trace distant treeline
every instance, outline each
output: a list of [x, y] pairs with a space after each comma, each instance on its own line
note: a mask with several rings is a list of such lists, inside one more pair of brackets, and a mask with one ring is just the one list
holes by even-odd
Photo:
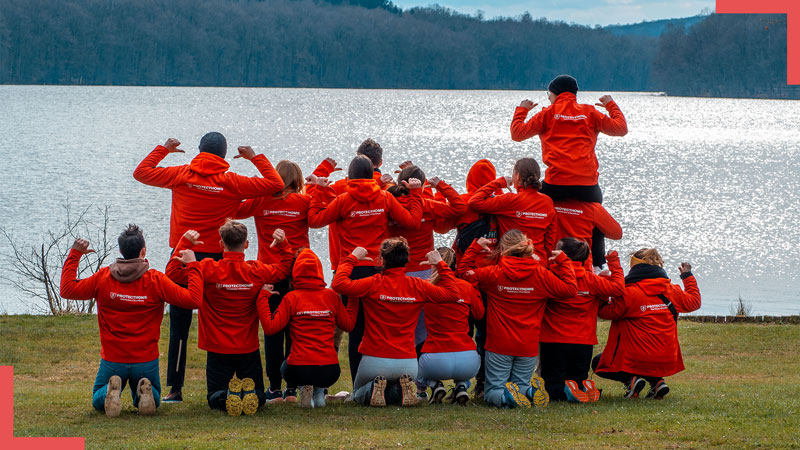
[[673, 26], [659, 38], [618, 34], [608, 30], [534, 19], [527, 13], [519, 17], [487, 20], [436, 6], [403, 10], [384, 0], [90, 0], [19, 0], [0, 2], [0, 84], [28, 84], [155, 85], [471, 89], [543, 89], [554, 75], [567, 72], [577, 77], [582, 89], [613, 91], [657, 90], [680, 95], [738, 96], [800, 98], [800, 88], [786, 88], [786, 16], [711, 16], [690, 28]]

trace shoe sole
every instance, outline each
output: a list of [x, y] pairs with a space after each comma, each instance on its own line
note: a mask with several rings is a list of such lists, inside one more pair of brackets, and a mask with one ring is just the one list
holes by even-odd
[[153, 396], [152, 385], [149, 379], [145, 378], [142, 378], [137, 387], [137, 392], [139, 397], [138, 404], [138, 414], [140, 415], [147, 416], [154, 415], [156, 410], [155, 400]]
[[584, 380], [582, 383], [589, 400], [589, 402], [595, 402], [599, 401], [600, 397], [600, 391], [596, 387], [595, 383], [591, 380]]
[[446, 394], [446, 389], [442, 386], [437, 386], [432, 393], [432, 395], [429, 401], [430, 404], [441, 404]]
[[382, 407], [386, 406], [386, 403], [384, 393], [386, 388], [387, 382], [384, 377], [376, 377], [373, 384], [372, 394], [370, 400], [370, 406], [377, 407]]
[[288, 396], [284, 398], [283, 397], [283, 402], [288, 403], [297, 403], [298, 401], [298, 400], [297, 396]]
[[632, 383], [630, 392], [626, 393], [625, 398], [632, 398], [634, 399], [639, 397], [641, 390], [646, 386], [646, 381], [642, 378], [636, 377], [636, 380]]
[[402, 375], [399, 380], [400, 385], [402, 393], [402, 406], [414, 406], [418, 404], [418, 400], [416, 394], [416, 386], [414, 382], [410, 376], [406, 375]]
[[662, 400], [670, 391], [669, 387], [665, 384], [658, 389], [652, 397], [652, 399], [657, 400]]
[[550, 401], [550, 397], [545, 388], [545, 382], [540, 376], [534, 375], [531, 379], [531, 385], [535, 390], [532, 401], [533, 405], [539, 408], [544, 408], [548, 406]]
[[242, 400], [241, 395], [242, 385], [242, 381], [235, 376], [229, 381], [228, 392], [226, 400], [226, 411], [231, 416], [238, 416], [242, 414]]
[[568, 401], [576, 403], [589, 403], [589, 397], [586, 393], [579, 389], [577, 382], [573, 380], [565, 380], [565, 392], [567, 396]]
[[313, 394], [313, 386], [305, 385], [300, 388], [299, 405], [302, 408], [313, 408], [312, 398]]
[[510, 392], [515, 403], [517, 407], [522, 407], [531, 408], [531, 402], [526, 395], [520, 392], [518, 387], [515, 383], [511, 382], [507, 382], [505, 385], [506, 389]]
[[241, 403], [242, 407], [242, 413], [249, 416], [253, 415], [258, 411], [259, 401], [257, 396], [255, 393], [255, 384], [253, 379], [249, 378], [242, 379], [241, 387], [243, 394]]
[[119, 417], [121, 410], [121, 402], [120, 398], [121, 394], [121, 377], [114, 375], [108, 380], [107, 391], [104, 404], [105, 413], [107, 417]]
[[466, 406], [469, 400], [469, 394], [465, 391], [463, 391], [458, 393], [455, 397], [454, 402], [461, 406]]

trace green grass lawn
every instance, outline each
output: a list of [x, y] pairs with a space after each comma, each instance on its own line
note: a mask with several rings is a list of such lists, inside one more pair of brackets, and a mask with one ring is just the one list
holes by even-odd
[[[160, 406], [155, 417], [137, 417], [127, 389], [123, 397], [123, 412], [120, 418], [110, 419], [92, 409], [89, 397], [99, 361], [99, 344], [96, 317], [0, 316], [0, 365], [14, 365], [15, 436], [85, 436], [87, 447], [96, 448], [409, 448], [712, 448], [800, 448], [800, 326], [774, 325], [680, 323], [680, 334], [687, 371], [668, 379], [672, 391], [664, 401], [623, 399], [621, 385], [605, 380], [597, 380], [604, 396], [599, 403], [586, 405], [554, 404], [544, 410], [499, 410], [478, 402], [464, 408], [448, 405], [376, 409], [350, 404], [330, 404], [328, 408], [308, 410], [287, 404], [266, 407], [253, 417], [231, 417], [208, 408], [205, 397], [204, 353], [196, 348], [196, 320], [193, 326], [183, 404]], [[168, 321], [165, 317], [160, 345], [162, 384], [165, 380]], [[350, 390], [345, 351], [342, 352], [342, 378], [331, 390]], [[607, 324], [600, 325], [601, 342], [605, 340]]]

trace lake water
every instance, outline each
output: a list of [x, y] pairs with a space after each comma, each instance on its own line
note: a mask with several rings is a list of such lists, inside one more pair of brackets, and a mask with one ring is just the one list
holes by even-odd
[[[525, 97], [546, 104], [544, 92], [353, 90], [209, 88], [0, 86], [0, 154], [5, 162], [0, 181], [4, 191], [0, 203], [0, 225], [34, 244], [48, 228], [57, 229], [62, 220], [63, 206], [111, 205], [113, 235], [131, 221], [145, 228], [151, 265], [162, 270], [167, 260], [170, 191], [138, 184], [130, 174], [151, 149], [171, 136], [180, 139], [188, 153], [168, 155], [164, 165], [187, 164], [196, 153], [197, 142], [207, 130], [225, 133], [231, 153], [239, 145], [251, 145], [275, 162], [281, 159], [295, 160], [307, 174], [327, 155], [347, 165], [360, 141], [370, 136], [382, 143], [386, 168], [409, 158], [421, 166], [429, 177], [437, 175], [464, 192], [467, 169], [479, 158], [490, 158], [502, 173], [509, 174], [515, 160], [526, 155], [542, 159], [538, 138], [514, 144], [508, 130], [514, 107]], [[645, 245], [659, 249], [675, 282], [680, 260], [693, 263], [703, 297], [701, 313], [725, 314], [740, 295], [759, 314], [800, 314], [800, 134], [800, 101], [674, 98], [645, 93], [612, 93], [627, 117], [630, 133], [624, 138], [599, 137], [597, 148], [606, 206], [621, 223], [626, 237], [607, 245], [625, 255]], [[12, 313], [31, 311], [31, 305], [12, 286], [0, 285], [0, 309]], [[326, 231], [312, 231], [312, 248], [327, 259]], [[248, 161], [231, 160], [232, 169], [243, 174], [257, 173]], [[578, 101], [594, 103], [601, 93], [581, 92]], [[453, 236], [439, 236], [439, 243], [449, 243]], [[0, 241], [0, 252], [8, 253], [8, 243]]]

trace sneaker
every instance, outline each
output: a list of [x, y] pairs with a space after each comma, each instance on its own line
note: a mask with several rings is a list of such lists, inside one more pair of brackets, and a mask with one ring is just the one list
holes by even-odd
[[410, 375], [401, 375], [399, 379], [399, 384], [401, 389], [402, 395], [402, 406], [413, 406], [418, 404], [418, 400], [416, 394], [416, 385]]
[[255, 384], [253, 378], [245, 378], [241, 380], [242, 400], [242, 412], [246, 415], [253, 415], [256, 413], [259, 406], [259, 400], [255, 391]]
[[333, 395], [327, 394], [325, 396], [325, 400], [328, 401], [343, 401], [347, 399], [350, 395], [351, 394], [347, 391], [340, 391]]
[[595, 402], [599, 401], [601, 395], [601, 391], [597, 389], [597, 388], [593, 380], [587, 380], [582, 381], [583, 390], [587, 395], [589, 399], [589, 402]]
[[457, 386], [450, 388], [447, 395], [443, 400], [443, 402], [447, 402], [454, 403], [455, 401], [455, 391]]
[[121, 378], [116, 375], [109, 378], [104, 406], [105, 414], [109, 417], [117, 417], [120, 415], [121, 407], [121, 400], [120, 400], [122, 385]]
[[229, 415], [234, 416], [239, 416], [242, 412], [242, 399], [241, 395], [242, 387], [242, 380], [238, 379], [235, 375], [229, 382], [228, 390], [226, 400], [226, 410]]
[[386, 388], [387, 382], [385, 378], [381, 376], [376, 376], [373, 382], [373, 386], [371, 395], [369, 403], [369, 406], [377, 407], [381, 407], [386, 406], [386, 403], [384, 393]]
[[283, 400], [284, 402], [295, 403], [298, 401], [297, 396], [297, 392], [296, 388], [287, 388], [283, 393]]
[[145, 378], [141, 378], [138, 383], [137, 387], [138, 403], [138, 414], [146, 416], [153, 415], [155, 414], [156, 408], [155, 401], [153, 395], [152, 385], [149, 379]]
[[475, 386], [473, 392], [473, 397], [476, 399], [481, 399], [484, 397], [485, 389], [485, 385], [483, 380], [476, 380]]
[[589, 403], [589, 397], [586, 392], [582, 391], [574, 380], [566, 380], [565, 382], [564, 391], [569, 402], [578, 403]]
[[668, 386], [663, 379], [659, 379], [656, 384], [652, 386], [648, 393], [647, 393], [645, 398], [651, 398], [657, 400], [661, 400], [664, 396], [668, 394], [670, 390]]
[[162, 398], [162, 403], [182, 403], [182, 393], [181, 388], [176, 388], [172, 387], [166, 397]]
[[456, 385], [456, 386], [452, 392], [452, 398], [451, 403], [456, 403], [462, 406], [466, 406], [466, 405], [469, 400], [469, 396], [466, 385], [460, 383]]
[[424, 402], [429, 400], [428, 396], [427, 391], [422, 391], [424, 392], [418, 392], [417, 395], [418, 402]]
[[523, 407], [530, 408], [531, 404], [530, 400], [524, 394], [520, 392], [518, 387], [515, 383], [511, 382], [507, 382], [505, 385], [504, 400], [504, 404], [512, 408], [519, 407]]
[[318, 388], [314, 387], [312, 397], [312, 408], [324, 408], [326, 405], [326, 398], [327, 396], [325, 388]]
[[283, 397], [283, 393], [280, 389], [274, 390], [270, 387], [265, 394], [266, 394], [266, 403], [279, 403], [284, 401]]
[[638, 398], [640, 391], [646, 386], [646, 382], [643, 378], [636, 376], [632, 376], [629, 382], [624, 385], [626, 393], [625, 392], [624, 398]]
[[432, 404], [441, 404], [443, 399], [447, 392], [442, 382], [438, 381], [435, 386], [432, 390], [432, 394], [429, 403]]
[[314, 389], [312, 385], [304, 385], [300, 387], [299, 404], [300, 408], [313, 408], [313, 402], [312, 398]]
[[549, 395], [545, 389], [545, 383], [542, 378], [534, 373], [533, 377], [531, 379], [531, 386], [529, 390], [530, 395], [528, 396], [535, 407], [542, 408], [547, 407], [549, 403], [550, 399]]

